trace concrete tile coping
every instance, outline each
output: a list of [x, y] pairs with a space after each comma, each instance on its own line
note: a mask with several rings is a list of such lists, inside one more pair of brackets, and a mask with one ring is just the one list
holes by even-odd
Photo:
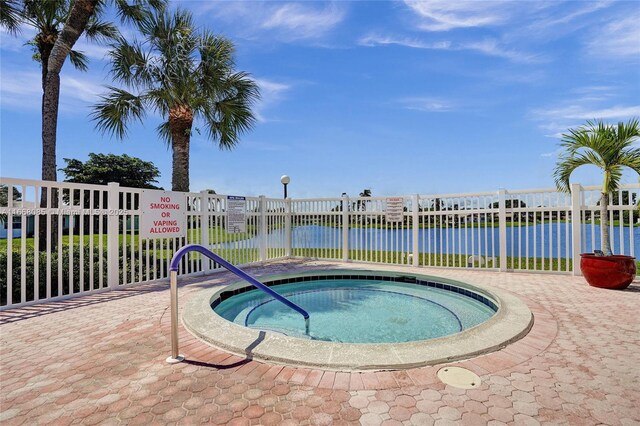
[[222, 288], [201, 290], [192, 296], [185, 307], [182, 318], [185, 328], [202, 340], [226, 351], [257, 360], [294, 366], [341, 371], [365, 371], [407, 369], [465, 359], [498, 350], [526, 335], [533, 325], [533, 315], [525, 303], [511, 294], [494, 288], [489, 289], [441, 277], [385, 271], [351, 270], [335, 269], [306, 271], [293, 274], [261, 277], [261, 281], [266, 283], [293, 277], [341, 275], [378, 276], [405, 278], [409, 277], [422, 281], [428, 281], [452, 285], [480, 294], [495, 303], [498, 308], [496, 314], [483, 323], [453, 335], [427, 340], [399, 343], [363, 344], [352, 344], [303, 339], [244, 327], [226, 320], [214, 312], [211, 305], [222, 293], [251, 285], [245, 282], [236, 282]]

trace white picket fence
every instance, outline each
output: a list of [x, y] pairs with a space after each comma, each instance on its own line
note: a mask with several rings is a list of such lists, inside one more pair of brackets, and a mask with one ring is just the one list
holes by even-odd
[[[247, 231], [239, 234], [225, 233], [227, 196], [205, 193], [187, 193], [186, 236], [182, 238], [139, 239], [141, 189], [123, 188], [116, 184], [102, 186], [6, 178], [0, 178], [0, 250], [0, 310], [36, 303], [120, 288], [168, 277], [168, 264], [175, 250], [185, 244], [196, 243], [210, 248], [238, 266], [280, 258], [294, 257], [418, 266], [580, 274], [572, 259], [578, 259], [580, 253], [600, 248], [598, 188], [573, 185], [571, 195], [552, 189], [461, 194], [404, 196], [404, 221], [386, 223], [386, 197], [374, 197], [307, 199], [271, 199], [264, 197], [247, 197]], [[612, 204], [609, 208], [610, 231], [614, 252], [635, 256], [640, 240], [637, 228], [640, 185], [626, 185], [612, 195]], [[179, 273], [184, 274], [210, 273], [220, 267], [196, 254], [182, 260]]]

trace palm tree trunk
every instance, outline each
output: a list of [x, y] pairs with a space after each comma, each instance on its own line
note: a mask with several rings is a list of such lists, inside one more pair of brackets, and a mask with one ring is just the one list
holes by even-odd
[[610, 242], [608, 213], [609, 197], [609, 193], [601, 192], [600, 207], [600, 219], [601, 241], [602, 249], [606, 257], [612, 255], [612, 251]]
[[169, 111], [169, 125], [171, 133], [173, 157], [172, 186], [172, 191], [189, 192], [189, 156], [190, 136], [193, 120], [193, 112], [189, 107], [183, 106], [178, 106]]
[[[48, 72], [48, 61], [53, 47], [53, 43], [46, 43], [44, 37], [40, 37], [38, 48], [42, 66], [42, 81], [41, 81], [43, 93], [42, 99], [41, 112], [43, 118], [42, 139], [43, 143], [42, 164], [42, 180], [57, 180], [57, 175], [55, 171], [56, 156], [55, 149], [56, 140], [54, 134], [53, 141], [53, 145], [51, 145], [51, 138], [45, 136], [44, 130], [45, 102], [45, 94]], [[40, 215], [38, 219], [39, 221], [39, 245], [38, 250], [45, 251], [48, 235], [51, 240], [53, 250], [57, 241], [57, 216], [52, 217], [53, 226], [47, 222], [47, 215]], [[43, 209], [47, 207], [49, 197], [54, 200], [48, 189], [42, 188], [41, 192], [40, 205]], [[53, 174], [51, 171], [51, 164], [53, 161]]]
[[[62, 31], [59, 35], [46, 58], [42, 56], [43, 78], [42, 123], [42, 180], [57, 181], [56, 160], [57, 126], [60, 86], [60, 71], [72, 47], [85, 29], [90, 18], [94, 12], [99, 0], [76, 0], [73, 5]], [[57, 240], [57, 221], [54, 219], [48, 236], [44, 226], [40, 226], [40, 250], [46, 249], [46, 239], [51, 237], [51, 247], [53, 248]], [[47, 192], [43, 192], [40, 206], [47, 206], [47, 196], [53, 195]], [[45, 224], [45, 220], [41, 220], [41, 225]]]
[[173, 162], [172, 181], [172, 191], [189, 192], [189, 136], [183, 134], [177, 137], [176, 136], [172, 137]]
[[57, 123], [59, 103], [60, 81], [59, 73], [53, 73], [49, 72], [46, 80], [44, 84], [44, 89], [42, 109], [43, 120], [42, 125], [42, 147], [43, 151], [42, 158], [42, 180], [57, 181], [56, 163]]

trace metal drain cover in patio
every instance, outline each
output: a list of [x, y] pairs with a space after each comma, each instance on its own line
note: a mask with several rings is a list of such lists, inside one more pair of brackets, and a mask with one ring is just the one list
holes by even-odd
[[438, 378], [444, 383], [451, 386], [464, 389], [470, 389], [478, 387], [480, 385], [481, 381], [480, 377], [471, 371], [467, 369], [459, 367], [444, 367], [437, 372]]

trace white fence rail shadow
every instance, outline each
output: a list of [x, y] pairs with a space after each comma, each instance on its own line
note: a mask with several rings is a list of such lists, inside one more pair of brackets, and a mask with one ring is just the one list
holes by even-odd
[[[580, 273], [574, 262], [581, 253], [600, 249], [599, 188], [573, 184], [571, 195], [550, 189], [462, 194], [403, 196], [402, 221], [386, 222], [386, 197], [374, 197], [307, 199], [270, 199], [263, 197], [246, 197], [246, 233], [226, 233], [226, 196], [203, 192], [186, 194], [186, 236], [179, 238], [139, 238], [142, 190], [111, 184], [106, 186], [5, 178], [0, 178], [0, 310], [24, 305], [120, 288], [169, 277], [169, 261], [177, 248], [190, 243], [202, 244], [238, 266], [289, 256], [321, 259], [430, 267], [487, 269], [491, 270], [566, 273]], [[640, 248], [640, 229], [637, 225], [640, 185], [626, 185], [611, 195], [609, 211], [610, 235], [614, 252], [633, 256]], [[219, 266], [195, 253], [181, 262], [179, 274], [197, 274], [215, 271]]]

